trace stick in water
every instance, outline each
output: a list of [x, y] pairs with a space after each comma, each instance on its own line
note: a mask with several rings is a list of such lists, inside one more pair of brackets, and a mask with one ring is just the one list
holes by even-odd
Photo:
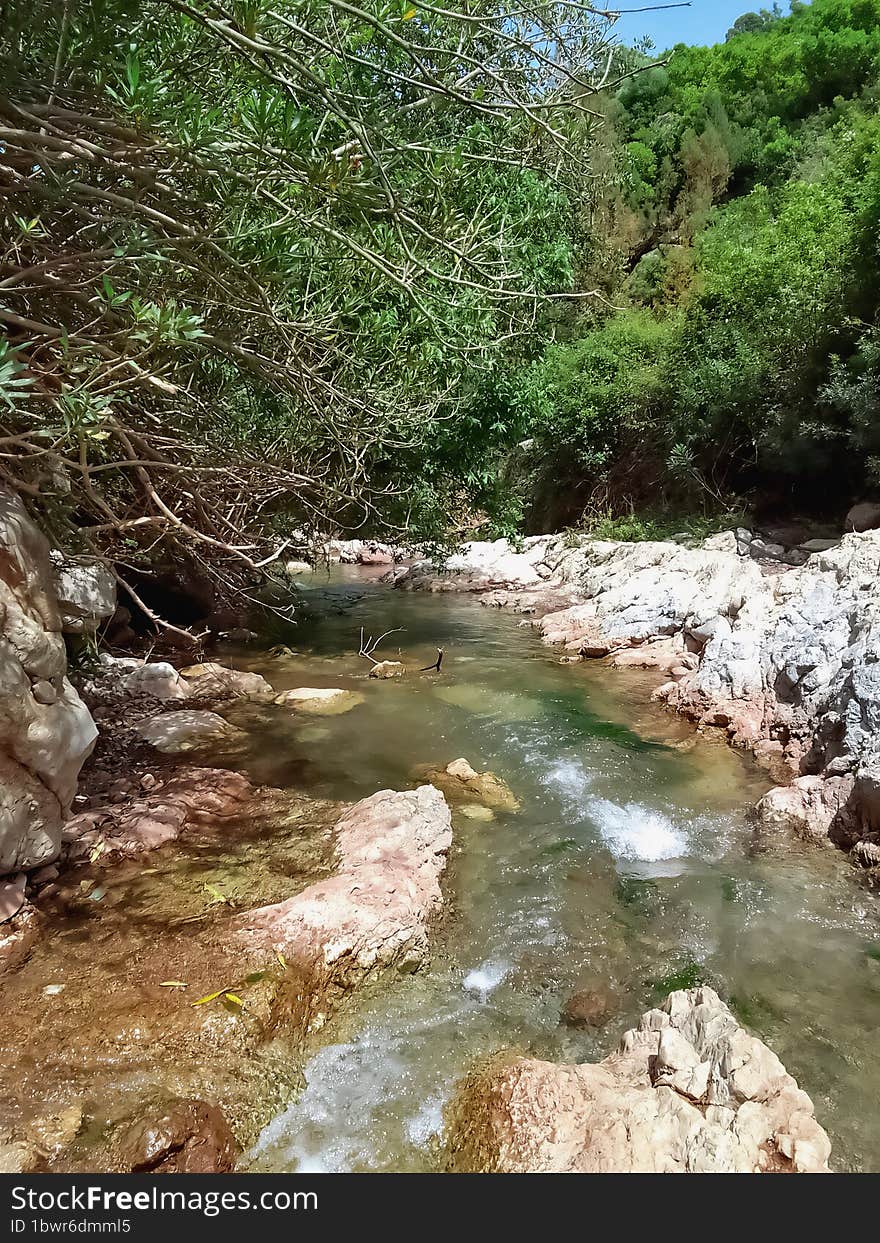
[[420, 670], [421, 672], [433, 671], [440, 672], [444, 656], [444, 649], [438, 648], [438, 654], [437, 661], [433, 664]]

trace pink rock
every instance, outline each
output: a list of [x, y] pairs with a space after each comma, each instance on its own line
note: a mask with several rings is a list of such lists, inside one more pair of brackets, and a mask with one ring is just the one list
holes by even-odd
[[17, 914], [24, 904], [25, 900], [26, 875], [22, 873], [13, 879], [0, 883], [0, 925], [10, 920]]
[[358, 803], [343, 816], [336, 826], [337, 875], [312, 885], [288, 901], [254, 910], [233, 919], [233, 936], [257, 960], [268, 952], [281, 953], [292, 973], [303, 982], [303, 991], [308, 994], [309, 1023], [321, 1023], [333, 988], [349, 988], [375, 970], [393, 966], [406, 971], [416, 970], [428, 955], [427, 922], [441, 904], [440, 878], [452, 840], [450, 811], [442, 794], [430, 785], [406, 792], [383, 791]]
[[805, 776], [796, 779], [789, 785], [774, 788], [758, 802], [755, 812], [757, 821], [761, 828], [768, 830], [783, 829], [802, 837], [820, 841], [827, 839], [830, 827], [846, 805], [852, 794], [855, 783], [854, 775], [838, 777]]
[[616, 1173], [827, 1172], [831, 1141], [815, 1119], [813, 1104], [769, 1048], [738, 1025], [733, 1015], [710, 988], [672, 993], [662, 1007], [644, 1014], [637, 1027], [624, 1035], [618, 1050], [599, 1064], [559, 1065], [518, 1056], [498, 1061], [467, 1079], [451, 1109], [448, 1144], [451, 1169], [457, 1172]]
[[180, 837], [189, 827], [219, 825], [240, 819], [259, 796], [258, 792], [244, 776], [232, 771], [185, 767], [173, 777], [133, 802], [112, 805], [77, 816], [65, 826], [65, 839], [71, 843], [71, 857], [85, 857], [101, 842], [104, 851], [121, 856], [130, 856], [155, 849]]
[[33, 906], [25, 904], [13, 918], [0, 926], [0, 974], [18, 967], [27, 957], [39, 937], [40, 925], [37, 913]]

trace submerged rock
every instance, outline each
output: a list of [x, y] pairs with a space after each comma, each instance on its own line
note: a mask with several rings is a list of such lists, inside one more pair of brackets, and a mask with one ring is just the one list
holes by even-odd
[[164, 713], [141, 722], [135, 727], [138, 734], [160, 751], [171, 754], [177, 754], [200, 748], [213, 743], [229, 743], [242, 740], [246, 734], [215, 713], [201, 710], [182, 709]]
[[364, 702], [364, 696], [358, 692], [337, 688], [295, 688], [284, 692], [274, 698], [276, 705], [294, 708], [298, 711], [315, 715], [334, 715], [346, 713]]
[[573, 993], [566, 1002], [561, 1013], [562, 1020], [568, 1027], [579, 1028], [601, 1027], [615, 1015], [619, 1008], [618, 998], [607, 988], [599, 985]]
[[539, 699], [522, 693], [495, 690], [481, 685], [459, 684], [450, 686], [438, 686], [433, 688], [433, 694], [444, 702], [472, 713], [505, 721], [521, 721], [545, 715], [546, 707]]
[[711, 988], [672, 993], [661, 1008], [645, 1013], [636, 1028], [625, 1033], [618, 1051], [598, 1064], [562, 1066], [517, 1056], [470, 1075], [451, 1108], [448, 1146], [450, 1167], [457, 1172], [655, 1173], [754, 1172], [827, 1172], [831, 1145], [815, 1117], [812, 1103], [768, 1047], [745, 1031]]
[[468, 819], [485, 823], [491, 822], [495, 820], [495, 813], [491, 808], [480, 804], [464, 804], [458, 810], [459, 814]]
[[0, 1174], [6, 1175], [38, 1172], [40, 1167], [40, 1154], [35, 1144], [26, 1141], [7, 1138], [0, 1134]]
[[117, 1168], [133, 1173], [179, 1173], [192, 1174], [229, 1173], [233, 1168], [239, 1152], [239, 1147], [227, 1122], [219, 1108], [202, 1100], [190, 1099], [175, 1099], [161, 1104], [126, 1123], [121, 1124], [113, 1142]]
[[441, 791], [453, 803], [478, 803], [487, 808], [510, 812], [520, 811], [521, 804], [505, 782], [492, 772], [477, 773], [466, 759], [462, 758], [452, 762], [444, 769], [427, 769], [424, 778]]
[[379, 679], [384, 680], [398, 678], [404, 676], [406, 672], [406, 667], [402, 662], [394, 661], [385, 661], [377, 663], [370, 671], [369, 676], [372, 679]]
[[92, 717], [66, 676], [67, 659], [48, 543], [31, 521], [19, 497], [0, 488], [0, 874], [37, 867], [52, 860], [59, 851], [61, 826], [75, 794], [79, 772], [98, 735]]
[[74, 1103], [58, 1112], [33, 1118], [28, 1127], [28, 1137], [43, 1155], [51, 1155], [63, 1149], [75, 1139], [83, 1125], [83, 1106], [79, 1103]]

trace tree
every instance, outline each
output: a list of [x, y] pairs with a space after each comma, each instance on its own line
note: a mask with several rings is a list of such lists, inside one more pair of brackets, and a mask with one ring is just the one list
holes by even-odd
[[425, 442], [463, 396], [468, 374], [530, 330], [548, 306], [573, 295], [566, 188], [589, 180], [586, 139], [596, 118], [589, 102], [609, 76], [608, 19], [568, 0], [533, 0], [513, 15], [489, 0], [454, 9], [400, 0], [72, 0], [8, 0], [0, 114], [0, 166], [4, 203], [0, 320], [6, 331], [0, 476], [52, 513], [59, 497], [84, 541], [113, 555], [131, 540], [171, 533], [258, 568], [279, 549], [273, 527], [368, 522], [408, 488], [388, 472], [377, 488], [374, 467]]
[[740, 34], [764, 33], [774, 22], [781, 20], [783, 14], [779, 4], [775, 3], [772, 10], [762, 9], [758, 12], [750, 12], [743, 15], [736, 20], [726, 36], [728, 42]]

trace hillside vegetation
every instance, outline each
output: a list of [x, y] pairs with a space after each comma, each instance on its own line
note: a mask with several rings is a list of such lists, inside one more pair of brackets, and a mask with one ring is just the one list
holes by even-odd
[[742, 497], [779, 508], [835, 509], [880, 484], [880, 338], [878, 334], [878, 214], [880, 210], [880, 4], [875, 0], [815, 0], [784, 17], [779, 10], [743, 16], [724, 43], [710, 48], [676, 47], [663, 64], [631, 77], [606, 100], [607, 123], [595, 163], [607, 173], [590, 220], [590, 243], [581, 257], [581, 280], [600, 285], [606, 300], [557, 329], [553, 343], [531, 364], [505, 379], [505, 417], [519, 439], [534, 439], [517, 474], [520, 510], [539, 524], [632, 507], [725, 509]]
[[654, 56], [613, 45], [613, 20], [567, 0], [533, 0], [514, 18], [490, 0], [449, 8], [403, 0], [100, 0], [4, 4], [0, 145], [5, 240], [0, 258], [0, 473], [68, 544], [130, 559], [160, 543], [194, 541], [253, 570], [299, 527], [446, 536], [450, 531], [516, 532], [630, 515], [699, 516], [709, 522], [741, 506], [834, 511], [880, 486], [878, 223], [880, 219], [880, 0], [823, 0], [742, 16], [723, 44]]

